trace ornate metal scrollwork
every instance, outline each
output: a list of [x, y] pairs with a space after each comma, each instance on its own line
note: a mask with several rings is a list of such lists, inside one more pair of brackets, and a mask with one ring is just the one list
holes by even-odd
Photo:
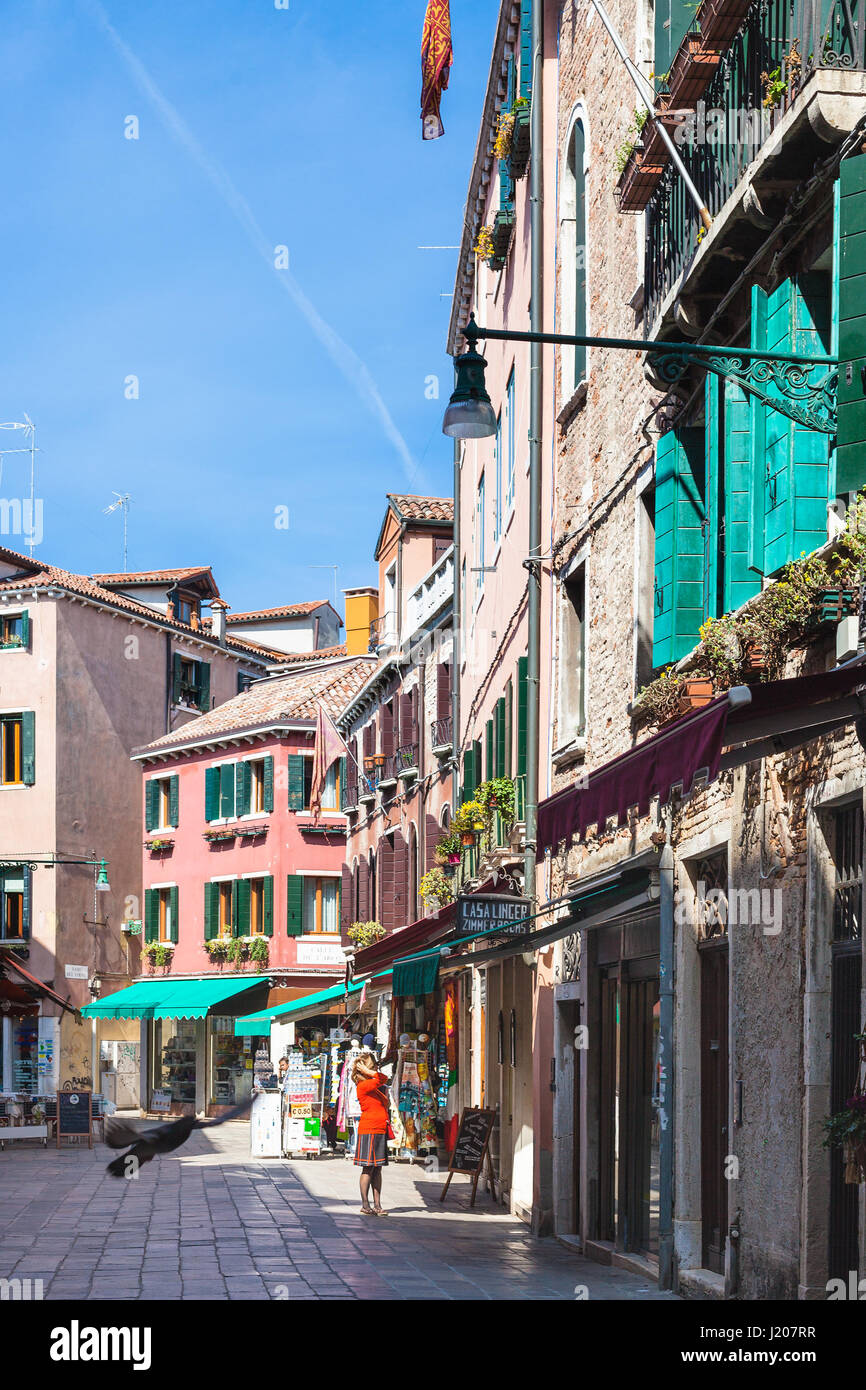
[[562, 977], [563, 981], [575, 981], [580, 980], [581, 949], [579, 932], [563, 939]]
[[727, 933], [728, 881], [728, 868], [727, 853], [723, 851], [703, 859], [698, 865], [695, 879], [698, 939], [706, 941], [724, 937]]
[[[837, 367], [827, 371], [826, 363], [794, 363], [777, 361], [770, 357], [747, 359], [734, 353], [713, 355], [682, 350], [670, 353], [660, 352], [651, 354], [647, 361], [654, 372], [667, 383], [674, 384], [680, 380], [689, 366], [697, 366], [738, 383], [743, 389], [792, 419], [810, 428], [829, 434], [836, 434], [836, 405]], [[779, 394], [771, 394], [765, 387], [773, 387]]]

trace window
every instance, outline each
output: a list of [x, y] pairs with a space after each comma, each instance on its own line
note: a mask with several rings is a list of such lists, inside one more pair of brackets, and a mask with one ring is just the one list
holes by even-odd
[[395, 645], [397, 638], [397, 578], [396, 563], [385, 572], [385, 597], [384, 616], [381, 635], [382, 643], [389, 645]]
[[327, 771], [323, 790], [321, 806], [323, 810], [338, 811], [340, 807], [340, 791], [342, 764], [342, 760], [337, 760]]
[[476, 591], [480, 591], [484, 582], [485, 550], [485, 476], [482, 472], [478, 485], [476, 505], [476, 533], [475, 542], [477, 566]]
[[338, 934], [340, 929], [339, 918], [339, 881], [333, 878], [304, 877], [304, 886], [303, 929], [306, 934]]
[[[205, 769], [205, 821], [210, 822], [232, 819], [243, 811], [236, 811], [236, 797], [238, 776], [236, 763], [226, 763]], [[245, 769], [247, 764], [239, 765]], [[245, 789], [241, 787], [242, 796]]]
[[192, 659], [176, 652], [173, 656], [172, 700], [174, 704], [188, 708], [203, 711], [209, 710], [211, 706], [210, 691], [210, 667], [209, 663]]
[[218, 936], [223, 937], [232, 937], [234, 922], [234, 882], [221, 882], [218, 886]]
[[167, 777], [150, 779], [146, 784], [145, 827], [147, 831], [177, 828], [179, 820], [179, 776], [175, 774]]
[[653, 662], [653, 583], [655, 548], [655, 490], [653, 486], [647, 486], [637, 499], [637, 596], [635, 622], [635, 692], [639, 691], [652, 680]]
[[200, 618], [200, 604], [198, 599], [186, 593], [181, 593], [176, 596], [175, 603], [175, 613], [177, 621], [191, 626], [193, 615], [197, 622]]
[[559, 680], [560, 690], [560, 711], [559, 744], [564, 745], [583, 735], [585, 728], [586, 693], [585, 688], [586, 662], [586, 578], [585, 565], [581, 565], [562, 583], [561, 598], [561, 628]]
[[250, 880], [250, 935], [265, 935], [265, 882], [264, 878]]
[[466, 632], [468, 624], [467, 605], [467, 567], [465, 557], [462, 562], [461, 571], [460, 625], [460, 641], [461, 657], [465, 656], [466, 648]]
[[176, 885], [168, 885], [145, 890], [145, 943], [178, 943], [178, 889]]
[[506, 451], [505, 466], [506, 481], [505, 500], [505, 514], [506, 520], [514, 504], [515, 492], [515, 372], [513, 367], [508, 380], [506, 395], [506, 436], [505, 447]]
[[494, 543], [498, 542], [501, 536], [503, 515], [503, 426], [502, 413], [500, 412], [497, 417], [494, 445], [495, 485]]
[[28, 647], [29, 637], [29, 616], [27, 612], [17, 614], [3, 614], [0, 618], [0, 649], [19, 649]]
[[34, 745], [35, 741], [35, 714], [31, 711], [0, 716], [0, 786], [31, 785], [35, 779]]
[[0, 872], [0, 941], [21, 941], [27, 939], [30, 933], [30, 870], [24, 865], [10, 867]]
[[[582, 336], [587, 334], [586, 176], [586, 135], [583, 121], [579, 118], [574, 122], [569, 140], [563, 188], [563, 208], [561, 230], [563, 275], [562, 280], [562, 295], [564, 331]], [[566, 401], [586, 377], [587, 371], [586, 347], [565, 347], [562, 352], [562, 394]]]
[[257, 677], [249, 672], [243, 671], [239, 671], [237, 677], [237, 693], [244, 693], [249, 689], [253, 682]]

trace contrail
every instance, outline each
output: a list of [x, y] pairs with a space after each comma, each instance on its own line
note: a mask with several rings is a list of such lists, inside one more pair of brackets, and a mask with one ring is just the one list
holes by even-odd
[[82, 0], [83, 5], [106, 33], [148, 99], [152, 103], [169, 133], [201, 169], [241, 226], [254, 249], [276, 275], [277, 282], [291, 298], [339, 369], [380, 423], [386, 435], [399, 454], [410, 483], [416, 487], [423, 487], [423, 475], [417, 467], [406, 442], [391, 415], [367, 366], [337, 332], [324, 320], [289, 270], [274, 270], [274, 248], [270, 246], [249, 205], [225, 171], [211, 159], [182, 118], [155, 83], [144, 66], [114, 28], [99, 0]]

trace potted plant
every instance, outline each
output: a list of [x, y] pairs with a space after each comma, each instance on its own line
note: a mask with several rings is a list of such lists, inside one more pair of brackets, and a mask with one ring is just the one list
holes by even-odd
[[142, 948], [142, 954], [147, 961], [151, 973], [157, 968], [162, 968], [170, 966], [175, 947], [173, 943], [159, 942], [148, 942]]
[[686, 714], [692, 710], [702, 708], [711, 702], [714, 697], [714, 683], [712, 679], [703, 675], [690, 675], [685, 678], [680, 695], [679, 714]]
[[437, 863], [441, 865], [459, 865], [461, 858], [461, 839], [458, 831], [451, 829], [439, 839], [435, 847], [434, 854]]
[[220, 965], [225, 962], [226, 958], [228, 941], [224, 938], [216, 938], [204, 942], [204, 948], [211, 961]]
[[[866, 1095], [859, 1084], [855, 1094], [848, 1098], [844, 1108], [825, 1120], [824, 1125], [825, 1130], [824, 1147], [838, 1147], [842, 1149], [846, 1164], [844, 1181], [849, 1184], [866, 1184]], [[866, 1032], [854, 1036], [860, 1047], [860, 1076], [866, 1066]]]
[[484, 782], [476, 791], [476, 798], [491, 816], [495, 812], [499, 813], [506, 825], [512, 825], [515, 818], [515, 786], [512, 779], [504, 777], [497, 777]]
[[489, 817], [485, 807], [477, 800], [473, 799], [463, 803], [454, 816], [452, 827], [460, 836], [462, 846], [469, 847], [474, 845], [479, 835], [486, 829]]
[[528, 98], [521, 97], [516, 99], [512, 109], [513, 117], [510, 151], [508, 158], [509, 172], [513, 180], [517, 181], [525, 175], [528, 166], [531, 149], [531, 106]]
[[430, 912], [437, 910], [440, 906], [449, 904], [455, 899], [452, 884], [441, 868], [435, 866], [424, 875], [419, 886], [419, 892], [425, 903], [425, 908]]
[[350, 925], [347, 931], [347, 937], [355, 945], [358, 950], [362, 950], [386, 935], [386, 929], [378, 921], [356, 921]]
[[254, 963], [257, 972], [262, 973], [269, 963], [269, 944], [267, 938], [260, 936], [255, 936], [249, 944], [248, 954], [249, 960]]
[[174, 841], [171, 839], [154, 838], [145, 843], [150, 852], [155, 853], [165, 851], [170, 851], [173, 847]]

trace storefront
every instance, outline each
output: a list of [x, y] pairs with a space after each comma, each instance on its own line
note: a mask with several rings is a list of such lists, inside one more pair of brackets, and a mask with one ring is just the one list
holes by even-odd
[[0, 951], [0, 1094], [28, 1096], [51, 1096], [57, 1091], [58, 1043], [61, 1014], [76, 1012], [58, 994], [29, 972], [11, 952]]

